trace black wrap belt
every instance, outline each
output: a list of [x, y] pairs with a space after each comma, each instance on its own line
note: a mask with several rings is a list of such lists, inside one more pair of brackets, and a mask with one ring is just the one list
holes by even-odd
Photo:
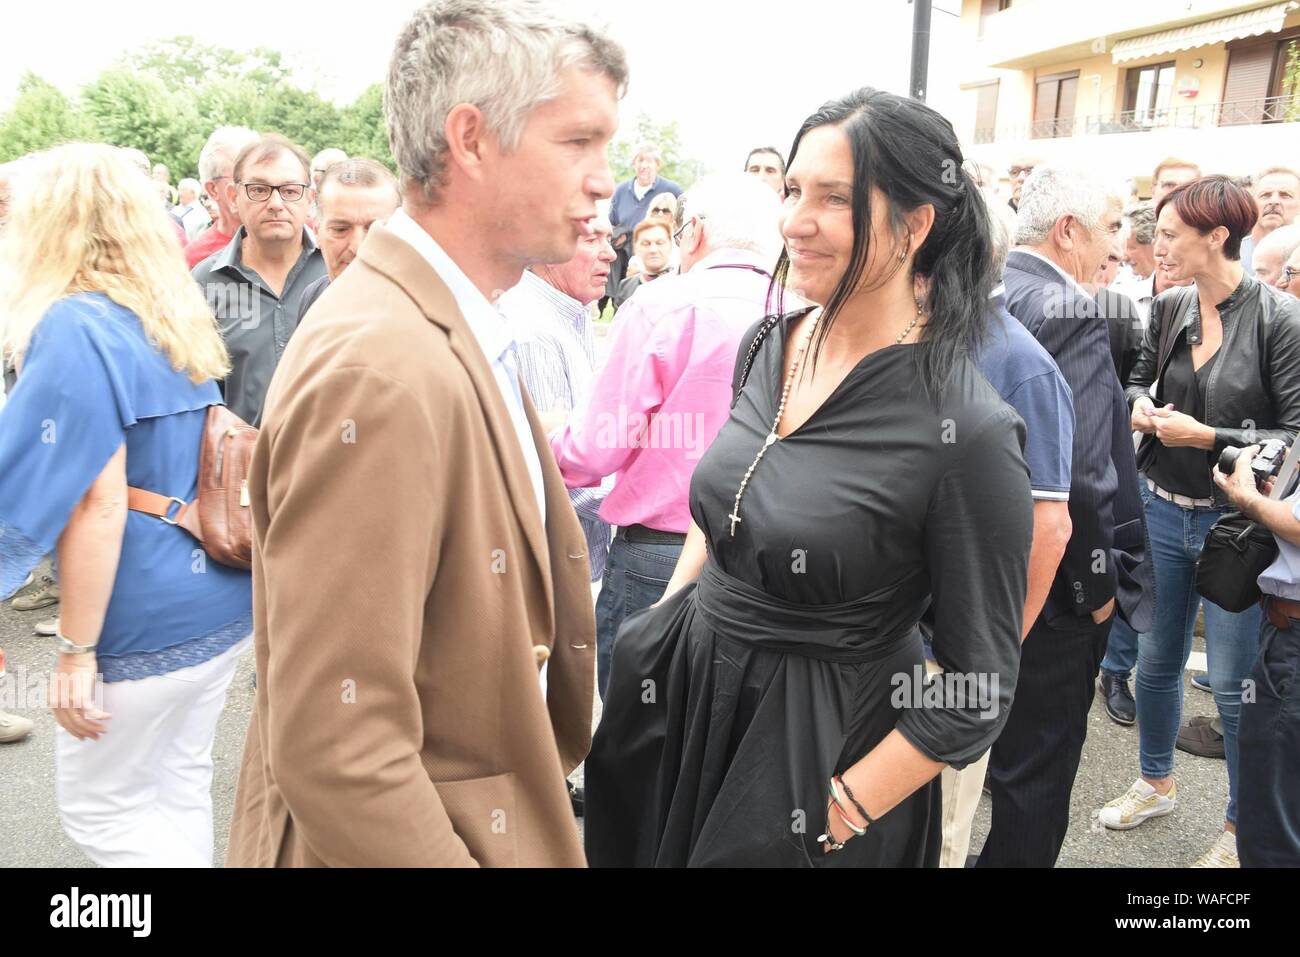
[[[893, 600], [901, 588], [898, 582], [845, 603], [808, 605], [788, 602], [724, 573], [711, 557], [706, 560], [697, 584], [696, 609], [711, 629], [723, 637], [766, 650], [839, 663], [864, 663], [880, 659], [896, 651], [904, 642], [911, 640], [926, 602], [925, 595], [913, 600], [914, 610], [899, 609]], [[889, 620], [905, 623], [884, 630], [880, 625], [887, 612]]]

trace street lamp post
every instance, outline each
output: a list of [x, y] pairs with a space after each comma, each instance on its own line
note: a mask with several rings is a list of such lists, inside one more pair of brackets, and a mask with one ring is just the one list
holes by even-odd
[[930, 39], [932, 4], [931, 0], [911, 0], [914, 6], [910, 83], [909, 93], [912, 98], [925, 103], [928, 75], [928, 63]]

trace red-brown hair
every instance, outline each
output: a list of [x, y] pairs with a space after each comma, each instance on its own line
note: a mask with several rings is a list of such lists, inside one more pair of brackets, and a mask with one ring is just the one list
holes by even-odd
[[646, 218], [633, 229], [633, 247], [639, 239], [641, 234], [646, 231], [657, 228], [665, 231], [671, 244], [672, 238], [672, 226], [662, 218]]
[[1166, 195], [1156, 207], [1157, 219], [1165, 205], [1172, 204], [1180, 219], [1204, 235], [1221, 225], [1230, 233], [1223, 247], [1224, 256], [1231, 260], [1239, 260], [1241, 241], [1254, 227], [1258, 219], [1258, 206], [1249, 192], [1224, 175], [1211, 175], [1179, 186]]

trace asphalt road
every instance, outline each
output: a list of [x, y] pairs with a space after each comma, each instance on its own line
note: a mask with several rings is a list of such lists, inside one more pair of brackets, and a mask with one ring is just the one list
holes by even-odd
[[[1189, 866], [1218, 836], [1227, 799], [1226, 767], [1224, 761], [1198, 758], [1177, 751], [1180, 810], [1128, 832], [1111, 832], [1095, 824], [1095, 813], [1106, 801], [1121, 794], [1137, 775], [1137, 729], [1120, 727], [1109, 720], [1098, 699], [1090, 713], [1088, 735], [1073, 795], [1070, 827], [1058, 867]], [[34, 733], [22, 743], [0, 745], [0, 867], [70, 867], [93, 866], [63, 833], [55, 810], [53, 742], [56, 726], [48, 712], [18, 710], [37, 724]], [[253, 706], [252, 651], [242, 658], [218, 728], [215, 744], [213, 788], [216, 862], [223, 861], [244, 736]], [[51, 669], [54, 657], [52, 639], [36, 637], [31, 630], [36, 621], [51, 616], [51, 609], [22, 613], [0, 605], [0, 645], [7, 653], [9, 677], [0, 681], [13, 683], [20, 674]], [[1211, 697], [1187, 685], [1184, 714], [1210, 714], [1213, 707]], [[976, 821], [972, 847], [979, 848], [989, 825], [990, 801], [984, 795]], [[1203, 652], [1203, 640], [1197, 639], [1196, 651]]]

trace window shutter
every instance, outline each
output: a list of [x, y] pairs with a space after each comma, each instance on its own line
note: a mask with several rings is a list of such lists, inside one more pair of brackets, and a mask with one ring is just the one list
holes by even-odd
[[1079, 80], [1077, 75], [1061, 80], [1057, 112], [1057, 135], [1071, 135], [1073, 131], [1073, 121]]
[[999, 4], [998, 0], [981, 0], [979, 19], [979, 26], [978, 33], [982, 38], [986, 19], [999, 11]]
[[1219, 125], [1255, 124], [1263, 121], [1265, 110], [1264, 98], [1269, 95], [1269, 82], [1272, 75], [1276, 42], [1231, 48]]
[[1038, 80], [1036, 87], [1033, 136], [1038, 137], [1051, 136], [1055, 117], [1057, 98], [1059, 87], [1059, 80]]
[[977, 98], [975, 128], [975, 143], [990, 143], [994, 141], [994, 133], [996, 125], [996, 114], [999, 86], [1000, 80], [977, 88]]

